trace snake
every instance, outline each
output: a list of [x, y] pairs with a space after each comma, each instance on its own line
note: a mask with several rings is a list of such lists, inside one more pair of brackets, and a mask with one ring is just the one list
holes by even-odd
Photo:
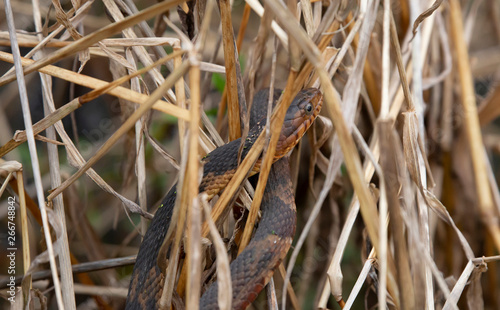
[[[311, 125], [321, 110], [323, 99], [321, 92], [315, 88], [308, 88], [298, 92], [287, 110], [280, 134], [261, 205], [261, 219], [249, 244], [230, 264], [232, 291], [232, 309], [245, 309], [253, 302], [272, 276], [274, 272], [286, 255], [291, 245], [296, 225], [296, 211], [291, 182], [288, 160], [285, 156], [297, 143]], [[175, 184], [161, 202], [141, 243], [132, 274], [126, 304], [126, 310], [158, 309], [165, 278], [164, 272], [158, 265], [158, 255], [171, 221], [178, 188]], [[266, 125], [267, 106], [269, 95], [269, 89], [263, 89], [255, 94], [250, 114], [249, 131], [241, 147], [241, 137], [215, 149], [202, 159], [203, 175], [199, 187], [199, 193], [205, 192], [210, 199], [222, 191], [235, 173], [239, 162], [246, 156], [259, 135]], [[218, 284], [215, 280], [203, 294], [200, 299], [200, 309], [218, 309]], [[251, 170], [250, 175], [260, 172], [261, 157]], [[272, 99], [275, 104], [283, 91], [275, 88]]]

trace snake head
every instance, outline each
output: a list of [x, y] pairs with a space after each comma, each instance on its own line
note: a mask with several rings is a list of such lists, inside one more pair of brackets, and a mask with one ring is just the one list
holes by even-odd
[[289, 152], [298, 142], [317, 117], [321, 109], [323, 101], [323, 96], [319, 89], [315, 88], [309, 88], [300, 91], [293, 100], [286, 114], [277, 147], [275, 157], [278, 158], [283, 156]]

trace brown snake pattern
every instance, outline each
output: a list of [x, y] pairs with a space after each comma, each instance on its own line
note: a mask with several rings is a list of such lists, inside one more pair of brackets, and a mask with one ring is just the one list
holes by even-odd
[[[262, 217], [250, 243], [245, 249], [230, 265], [233, 291], [232, 309], [244, 309], [256, 298], [288, 251], [295, 231], [296, 215], [287, 159], [277, 161], [271, 170], [262, 203]], [[176, 196], [176, 186], [174, 186], [163, 200], [141, 244], [132, 276], [127, 299], [126, 309], [157, 309], [163, 288], [164, 276], [157, 263], [158, 254], [171, 220]], [[281, 158], [293, 148], [315, 119], [321, 109], [323, 97], [318, 89], [306, 89], [298, 93], [288, 109], [278, 143], [275, 160]], [[237, 139], [214, 150], [203, 159], [204, 169], [203, 177], [199, 188], [199, 192], [207, 192], [210, 198], [218, 194], [227, 184], [234, 174], [238, 165], [237, 153], [242, 140]], [[266, 106], [269, 90], [262, 90], [255, 95], [252, 111], [251, 129], [244, 143], [241, 155], [243, 159], [264, 127]], [[213, 282], [202, 296], [200, 302], [200, 309], [218, 309], [217, 300], [217, 282]], [[261, 164], [255, 164], [252, 174], [257, 173]], [[282, 91], [275, 89], [274, 100], [278, 98]]]

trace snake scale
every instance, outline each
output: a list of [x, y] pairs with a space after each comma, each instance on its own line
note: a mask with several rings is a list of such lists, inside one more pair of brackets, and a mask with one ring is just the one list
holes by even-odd
[[[262, 217], [251, 241], [245, 249], [230, 265], [233, 292], [232, 309], [245, 309], [256, 298], [288, 251], [295, 231], [296, 214], [287, 158], [280, 159], [292, 149], [311, 125], [321, 109], [323, 98], [319, 90], [311, 88], [299, 92], [288, 109], [278, 142], [273, 166], [270, 173], [262, 202]], [[158, 254], [171, 220], [176, 197], [176, 186], [174, 185], [160, 205], [144, 238], [139, 250], [131, 279], [126, 306], [127, 310], [150, 309], [158, 309], [165, 276], [157, 265]], [[238, 167], [238, 152], [241, 142], [239, 138], [212, 151], [202, 160], [204, 169], [203, 175], [198, 192], [206, 192], [211, 199], [224, 189]], [[260, 90], [255, 96], [251, 113], [250, 129], [240, 156], [244, 158], [264, 127], [269, 90]], [[217, 282], [213, 282], [200, 298], [200, 309], [218, 309], [217, 298]], [[255, 165], [251, 174], [259, 173], [260, 159]], [[282, 90], [274, 90], [274, 102], [279, 98]]]

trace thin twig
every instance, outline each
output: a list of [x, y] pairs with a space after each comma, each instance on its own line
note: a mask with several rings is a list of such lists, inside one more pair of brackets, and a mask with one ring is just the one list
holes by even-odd
[[452, 24], [452, 35], [457, 55], [459, 76], [462, 92], [462, 105], [465, 121], [465, 128], [470, 149], [474, 171], [475, 183], [479, 205], [478, 205], [482, 218], [494, 241], [496, 248], [500, 250], [500, 228], [497, 220], [498, 218], [495, 211], [490, 189], [483, 153], [484, 148], [477, 113], [473, 81], [470, 69], [467, 47], [464, 41], [463, 35], [462, 12], [458, 0], [450, 0], [450, 17]]
[[174, 84], [176, 80], [186, 72], [189, 66], [187, 62], [184, 62], [181, 66], [170, 75], [165, 81], [149, 98], [144, 104], [140, 106], [114, 134], [107, 140], [90, 160], [74, 174], [57, 188], [53, 190], [47, 198], [49, 201], [53, 199], [78, 178], [105, 154], [116, 142], [124, 134], [129, 130], [142, 115], [152, 107], [154, 103], [162, 97], [165, 90], [171, 88]]
[[20, 60], [21, 56], [17, 42], [17, 38], [10, 0], [5, 0], [5, 12], [10, 35], [11, 44], [16, 71], [12, 78], [17, 80], [23, 113], [23, 117], [27, 135], [30, 157], [32, 164], [33, 174], [38, 201], [41, 213], [44, 230], [45, 241], [49, 255], [49, 260], [52, 272], [52, 277], [58, 306], [62, 309], [64, 305], [62, 298], [61, 288], [56, 269], [57, 268], [50, 229], [44, 196], [41, 176], [35, 141], [27, 93], [22, 64]]

